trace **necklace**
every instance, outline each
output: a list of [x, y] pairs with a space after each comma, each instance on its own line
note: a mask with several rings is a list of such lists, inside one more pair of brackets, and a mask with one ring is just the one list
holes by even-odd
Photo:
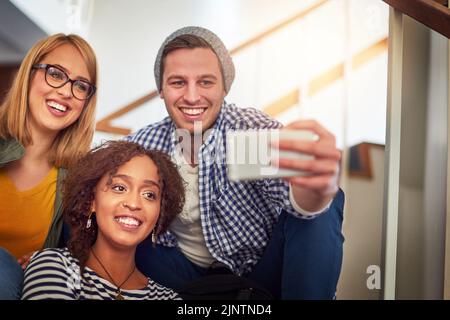
[[103, 269], [110, 279], [115, 286], [117, 287], [115, 299], [118, 300], [124, 300], [124, 298], [121, 293], [121, 288], [129, 279], [134, 272], [136, 268], [136, 265], [134, 265], [134, 267], [130, 274], [127, 277], [120, 285], [117, 285], [113, 278], [96, 255], [93, 249], [91, 249], [91, 251], [94, 257]]

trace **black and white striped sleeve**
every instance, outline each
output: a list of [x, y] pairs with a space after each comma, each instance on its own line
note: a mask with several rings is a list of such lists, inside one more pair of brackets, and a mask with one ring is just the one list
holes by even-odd
[[32, 258], [24, 273], [24, 285], [22, 295], [22, 300], [38, 300], [49, 299], [70, 300], [77, 299], [77, 282], [79, 271], [78, 266], [69, 264], [63, 253], [60, 249], [46, 249], [35, 254]]

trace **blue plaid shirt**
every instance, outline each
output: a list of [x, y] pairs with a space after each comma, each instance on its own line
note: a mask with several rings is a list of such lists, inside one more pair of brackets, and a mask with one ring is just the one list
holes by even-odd
[[[283, 125], [258, 110], [251, 108], [239, 108], [225, 102], [212, 129], [200, 149], [198, 157], [199, 169], [199, 197], [201, 222], [206, 244], [213, 257], [229, 266], [236, 273], [241, 275], [250, 271], [262, 255], [269, 240], [274, 227], [282, 210], [301, 218], [309, 219], [315, 216], [304, 216], [294, 210], [289, 199], [289, 185], [281, 179], [269, 179], [246, 182], [232, 182], [227, 177], [226, 162], [216, 155], [226, 155], [226, 132], [232, 130], [265, 129], [279, 128]], [[164, 151], [173, 158], [177, 141], [175, 134], [176, 127], [169, 116], [160, 122], [148, 125], [125, 139], [129, 141], [137, 142], [146, 148]], [[175, 235], [168, 231], [158, 237], [158, 243], [169, 247], [177, 246], [177, 241]]]

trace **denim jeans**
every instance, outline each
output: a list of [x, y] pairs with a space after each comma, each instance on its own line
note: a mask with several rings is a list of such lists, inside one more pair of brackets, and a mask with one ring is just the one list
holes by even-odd
[[[313, 220], [300, 219], [286, 213], [282, 212], [263, 255], [251, 272], [245, 276], [258, 283], [270, 291], [272, 295], [280, 299], [334, 299], [342, 263], [344, 237], [341, 232], [343, 219], [344, 193], [340, 190], [333, 201], [328, 211]], [[139, 245], [136, 254], [137, 267], [143, 273], [157, 282], [176, 291], [188, 282], [202, 276], [206, 273], [206, 269], [198, 266], [189, 261], [178, 248], [170, 248], [158, 245], [154, 248], [149, 238]]]
[[23, 272], [21, 267], [16, 258], [10, 254], [6, 249], [0, 248], [0, 300], [13, 300], [20, 299], [22, 291], [23, 281]]

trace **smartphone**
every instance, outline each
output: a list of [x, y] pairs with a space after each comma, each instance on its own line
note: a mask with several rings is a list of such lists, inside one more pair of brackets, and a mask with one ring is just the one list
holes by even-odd
[[270, 165], [271, 159], [288, 158], [307, 160], [313, 160], [315, 156], [288, 151], [282, 151], [275, 148], [271, 148], [270, 142], [280, 140], [292, 140], [297, 139], [309, 141], [318, 141], [318, 135], [309, 130], [288, 130], [272, 129], [268, 130], [232, 131], [227, 132], [226, 141], [227, 147], [226, 156], [228, 176], [231, 181], [252, 180], [306, 175], [307, 173], [301, 171], [288, 169], [282, 169]]

